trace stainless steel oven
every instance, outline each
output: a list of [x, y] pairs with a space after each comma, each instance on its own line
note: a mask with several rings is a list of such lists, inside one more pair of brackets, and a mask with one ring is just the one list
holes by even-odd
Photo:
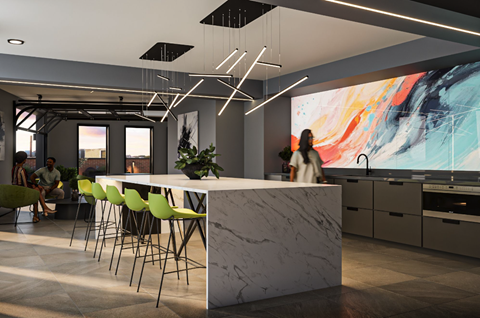
[[480, 187], [449, 185], [423, 184], [423, 215], [426, 216], [457, 220], [480, 222]]

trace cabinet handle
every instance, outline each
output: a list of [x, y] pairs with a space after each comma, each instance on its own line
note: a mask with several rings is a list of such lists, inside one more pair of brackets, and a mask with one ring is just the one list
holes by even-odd
[[391, 185], [403, 186], [403, 182], [399, 182], [391, 181], [388, 183]]
[[347, 182], [352, 183], [358, 183], [358, 180], [352, 179], [347, 179]]
[[399, 213], [389, 212], [390, 217], [391, 216], [398, 217], [403, 217], [403, 213]]
[[442, 222], [445, 223], [460, 225], [460, 221], [456, 220], [446, 219], [442, 219]]
[[356, 211], [358, 211], [358, 208], [351, 207], [347, 207], [347, 210]]

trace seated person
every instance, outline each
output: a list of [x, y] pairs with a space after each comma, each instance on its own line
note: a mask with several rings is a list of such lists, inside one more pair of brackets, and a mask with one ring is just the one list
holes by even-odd
[[[40, 192], [44, 189], [40, 186], [38, 186], [34, 183], [27, 183], [27, 175], [25, 170], [23, 166], [26, 161], [27, 157], [27, 153], [23, 151], [15, 153], [15, 157], [16, 165], [12, 169], [12, 185], [22, 186], [34, 189]], [[46, 206], [44, 198], [40, 195], [39, 200], [42, 206], [45, 217], [50, 213], [54, 213], [57, 211], [51, 209]], [[35, 223], [39, 222], [38, 213], [38, 201], [34, 206], [34, 213], [33, 222]]]
[[39, 169], [33, 173], [30, 179], [32, 183], [35, 183], [35, 179], [38, 178], [40, 179], [39, 184], [43, 189], [41, 193], [44, 198], [48, 195], [52, 196], [56, 199], [64, 199], [64, 191], [58, 188], [59, 183], [61, 175], [59, 171], [54, 167], [56, 159], [52, 157], [47, 157], [47, 166]]

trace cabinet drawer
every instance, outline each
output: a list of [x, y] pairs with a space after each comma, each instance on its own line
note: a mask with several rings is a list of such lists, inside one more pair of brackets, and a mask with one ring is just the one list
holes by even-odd
[[439, 218], [423, 217], [423, 247], [458, 254], [480, 258], [480, 241], [478, 238], [478, 234], [480, 231], [480, 224], [453, 220], [447, 220]]
[[351, 207], [342, 207], [342, 232], [349, 233], [369, 237], [373, 237], [373, 210], [362, 209]]
[[373, 181], [342, 179], [335, 179], [335, 183], [342, 186], [342, 205], [345, 206], [361, 208], [368, 209], [373, 209]]
[[374, 209], [382, 211], [395, 212], [417, 215], [421, 215], [422, 207], [422, 185], [418, 183], [389, 182], [379, 181], [374, 181]]
[[421, 246], [421, 217], [413, 215], [392, 212], [374, 211], [374, 237], [380, 239], [416, 246]]

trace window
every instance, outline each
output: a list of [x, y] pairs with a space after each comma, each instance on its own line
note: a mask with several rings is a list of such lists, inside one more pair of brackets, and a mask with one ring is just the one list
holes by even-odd
[[153, 128], [149, 127], [125, 127], [125, 172], [130, 173], [153, 173], [153, 162], [152, 158], [153, 140]]
[[108, 140], [109, 126], [100, 126], [78, 125], [78, 174], [90, 177], [94, 177], [97, 175], [105, 175], [109, 173], [108, 166]]
[[[24, 151], [28, 154], [27, 160], [24, 167], [29, 175], [36, 170], [36, 142], [35, 133], [29, 132], [23, 130], [17, 129], [16, 132], [16, 151]], [[31, 126], [36, 122], [36, 116], [33, 114], [27, 118], [19, 127], [27, 129]], [[18, 123], [22, 122], [28, 115], [30, 111], [28, 111], [21, 114], [17, 122]], [[16, 115], [22, 110], [16, 108]], [[32, 131], [36, 129], [36, 127], [32, 127]]]

